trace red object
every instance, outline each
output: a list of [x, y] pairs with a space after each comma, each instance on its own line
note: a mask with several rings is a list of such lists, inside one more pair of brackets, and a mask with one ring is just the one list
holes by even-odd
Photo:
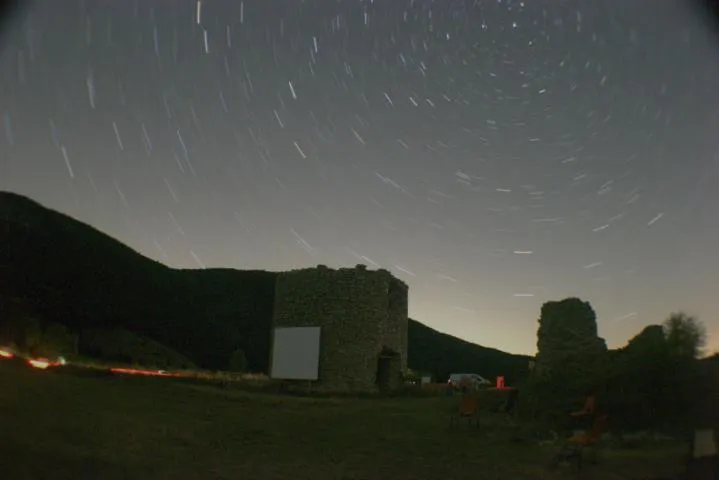
[[153, 370], [146, 370], [123, 368], [110, 368], [111, 372], [115, 373], [124, 374], [136, 375], [155, 376], [166, 376], [177, 377], [181, 375], [177, 374], [161, 371]]
[[499, 389], [504, 389], [505, 387], [505, 380], [504, 376], [498, 376], [496, 379], [496, 388]]

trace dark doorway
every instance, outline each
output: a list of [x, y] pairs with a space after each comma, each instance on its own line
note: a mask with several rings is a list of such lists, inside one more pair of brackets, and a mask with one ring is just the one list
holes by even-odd
[[400, 357], [398, 353], [390, 349], [385, 347], [381, 352], [378, 357], [376, 377], [376, 383], [380, 391], [387, 391], [396, 387], [399, 381], [400, 368]]

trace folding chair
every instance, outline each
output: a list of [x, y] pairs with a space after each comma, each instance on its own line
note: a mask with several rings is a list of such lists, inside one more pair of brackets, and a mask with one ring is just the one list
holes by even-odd
[[568, 439], [561, 449], [555, 456], [550, 464], [550, 468], [556, 468], [561, 462], [574, 460], [578, 470], [581, 470], [583, 462], [583, 451], [588, 448], [593, 448], [593, 463], [596, 463], [596, 444], [605, 430], [609, 416], [605, 414], [599, 416], [595, 421], [589, 431], [574, 435]]
[[457, 408], [453, 408], [450, 414], [450, 420], [449, 424], [450, 428], [462, 418], [466, 418], [471, 426], [473, 421], [476, 427], [479, 428], [479, 402], [477, 396], [472, 394], [464, 394], [461, 398], [460, 402]]

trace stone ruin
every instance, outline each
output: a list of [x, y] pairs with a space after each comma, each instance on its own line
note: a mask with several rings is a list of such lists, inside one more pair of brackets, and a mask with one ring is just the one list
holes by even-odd
[[314, 391], [351, 392], [374, 392], [394, 389], [402, 385], [402, 373], [407, 370], [408, 318], [408, 286], [385, 269], [370, 271], [363, 264], [352, 268], [332, 269], [321, 265], [316, 268], [309, 268], [280, 273], [276, 282], [273, 328], [321, 326], [319, 357], [319, 379], [311, 382], [288, 382], [296, 388], [310, 388]]
[[596, 315], [590, 304], [577, 298], [567, 298], [563, 300], [546, 302], [542, 307], [539, 323], [536, 362], [533, 369], [534, 374], [546, 374], [551, 372], [555, 369], [564, 369], [573, 367], [575, 363], [591, 362], [601, 357], [607, 350], [606, 342], [598, 336]]

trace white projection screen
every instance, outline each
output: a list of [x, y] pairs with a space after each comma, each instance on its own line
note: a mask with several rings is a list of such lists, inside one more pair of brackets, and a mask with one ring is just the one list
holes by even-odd
[[317, 380], [319, 371], [319, 356], [321, 327], [276, 327], [274, 331], [274, 336], [272, 352], [271, 378], [275, 379], [298, 380]]

